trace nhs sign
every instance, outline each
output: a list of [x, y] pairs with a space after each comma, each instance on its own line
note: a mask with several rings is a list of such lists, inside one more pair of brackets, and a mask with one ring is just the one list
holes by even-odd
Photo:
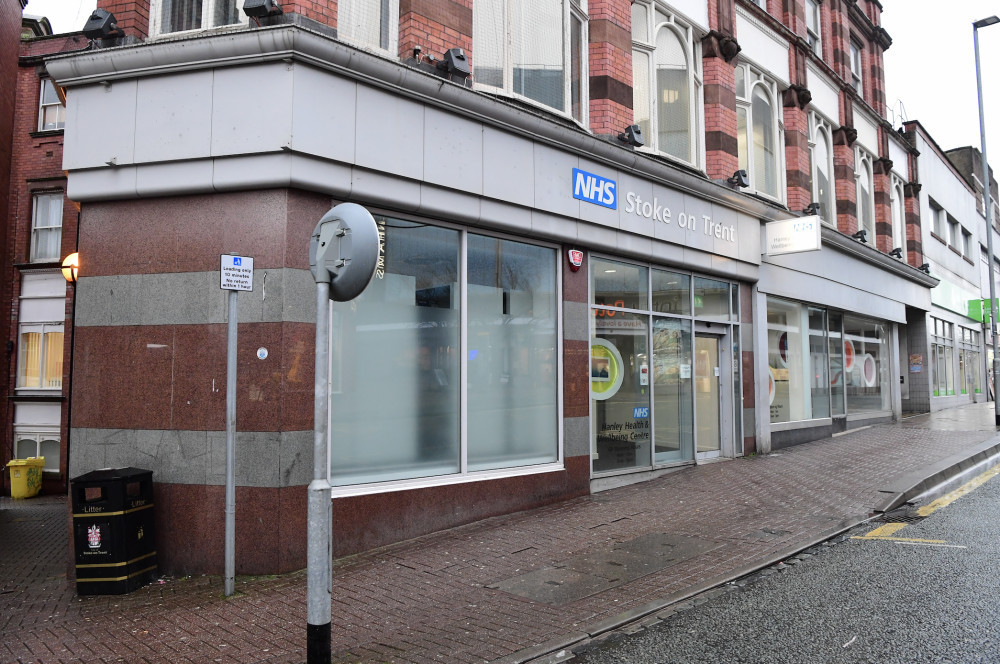
[[590, 203], [617, 210], [617, 187], [615, 181], [574, 168], [573, 173], [573, 197]]

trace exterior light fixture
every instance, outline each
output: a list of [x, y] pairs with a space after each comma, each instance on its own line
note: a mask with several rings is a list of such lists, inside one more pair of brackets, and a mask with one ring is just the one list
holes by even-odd
[[892, 249], [889, 253], [889, 255], [896, 257], [896, 258], [901, 260], [902, 258], [902, 249], [901, 247], [897, 247]]
[[852, 239], [858, 240], [862, 243], [867, 243], [867, 231], [864, 229], [862, 229], [851, 235]]
[[67, 282], [75, 284], [77, 282], [79, 265], [79, 255], [77, 251], [68, 255], [62, 262], [62, 273]]
[[442, 70], [451, 76], [465, 79], [470, 76], [471, 72], [468, 60], [462, 48], [453, 48], [446, 51], [441, 60], [437, 63], [437, 68]]
[[927, 274], [930, 274], [930, 264], [928, 263], [923, 263], [919, 268], [919, 269]]
[[91, 14], [88, 19], [82, 30], [84, 36], [91, 40], [98, 39], [103, 39], [111, 37], [120, 37], [124, 36], [124, 32], [118, 28], [114, 15], [107, 11], [102, 9], [95, 9]]
[[727, 179], [728, 183], [740, 188], [746, 188], [750, 186], [749, 178], [746, 170], [741, 169], [734, 172], [733, 176]]
[[280, 15], [283, 11], [279, 4], [273, 0], [245, 0], [243, 7], [243, 12], [249, 17], [257, 19], [271, 16]]
[[816, 202], [811, 202], [803, 211], [804, 214], [809, 215], [820, 215], [820, 204]]
[[644, 143], [641, 128], [638, 124], [634, 124], [625, 128], [625, 130], [617, 137], [622, 141], [633, 147], [643, 147]]

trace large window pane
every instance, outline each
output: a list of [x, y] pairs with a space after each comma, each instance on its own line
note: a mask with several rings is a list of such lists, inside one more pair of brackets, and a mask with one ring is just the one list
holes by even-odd
[[63, 331], [47, 332], [44, 336], [45, 349], [44, 354], [44, 364], [42, 374], [42, 387], [49, 388], [61, 388], [63, 371]]
[[830, 313], [829, 318], [829, 355], [831, 406], [833, 415], [845, 415], [845, 376], [844, 365], [845, 345], [842, 332], [842, 320], [840, 314]]
[[768, 298], [767, 304], [769, 388], [770, 422], [787, 422], [808, 419], [811, 406], [804, 369], [802, 321], [804, 308], [797, 303]]
[[660, 313], [668, 313], [676, 315], [690, 315], [691, 309], [691, 276], [657, 269], [653, 269], [651, 273], [653, 310]]
[[653, 411], [655, 451], [655, 461], [658, 463], [693, 458], [692, 361], [691, 321], [666, 318], [654, 318], [653, 323]]
[[[634, 122], [639, 125], [644, 136], [651, 136], [650, 129], [650, 109], [649, 54], [638, 50], [633, 50], [633, 96]], [[633, 11], [641, 5], [633, 4]]]
[[810, 387], [812, 418], [830, 417], [830, 379], [827, 366], [827, 348], [825, 310], [811, 307], [808, 311], [809, 337], [809, 359], [808, 364], [811, 382]]
[[701, 277], [694, 277], [694, 314], [696, 318], [729, 321], [731, 316], [730, 311], [731, 298], [730, 293], [730, 283]]
[[26, 331], [21, 333], [20, 338], [19, 355], [20, 353], [18, 387], [29, 388], [41, 388], [41, 382], [42, 332]]
[[883, 411], [889, 410], [889, 356], [887, 324], [845, 314], [844, 319], [846, 384], [848, 413]]
[[552, 249], [470, 234], [468, 248], [468, 469], [478, 470], [557, 461], [557, 351], [555, 255]]
[[648, 277], [647, 268], [606, 259], [594, 258], [591, 262], [592, 291], [595, 305], [636, 309], [647, 309]]
[[594, 309], [591, 345], [591, 385], [594, 440], [592, 450], [594, 471], [599, 472], [650, 466], [652, 461], [650, 446], [649, 389], [648, 316]]
[[336, 344], [331, 359], [331, 482], [340, 485], [455, 473], [459, 470], [460, 423], [459, 232], [395, 219], [378, 219], [385, 229], [384, 252], [385, 272], [376, 277], [360, 297], [351, 302], [333, 304], [332, 336]]

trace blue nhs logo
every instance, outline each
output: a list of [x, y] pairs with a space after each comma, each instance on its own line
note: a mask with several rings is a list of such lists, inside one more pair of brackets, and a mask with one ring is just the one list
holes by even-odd
[[645, 419], [649, 417], [649, 407], [634, 407], [633, 412], [633, 419]]
[[574, 198], [613, 209], [617, 209], [617, 197], [616, 182], [578, 169], [573, 168], [573, 194]]

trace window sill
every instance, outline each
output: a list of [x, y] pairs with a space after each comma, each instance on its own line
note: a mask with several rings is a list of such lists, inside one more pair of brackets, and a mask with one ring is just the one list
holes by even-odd
[[8, 396], [8, 401], [33, 402], [59, 402], [67, 400], [61, 388], [48, 390], [18, 388], [14, 394]]
[[932, 230], [930, 233], [931, 237], [939, 241], [943, 244], [947, 245], [947, 242], [942, 237], [937, 234]]
[[62, 136], [64, 135], [64, 128], [60, 128], [58, 129], [37, 131], [29, 132], [29, 136], [33, 138], [44, 138]]

